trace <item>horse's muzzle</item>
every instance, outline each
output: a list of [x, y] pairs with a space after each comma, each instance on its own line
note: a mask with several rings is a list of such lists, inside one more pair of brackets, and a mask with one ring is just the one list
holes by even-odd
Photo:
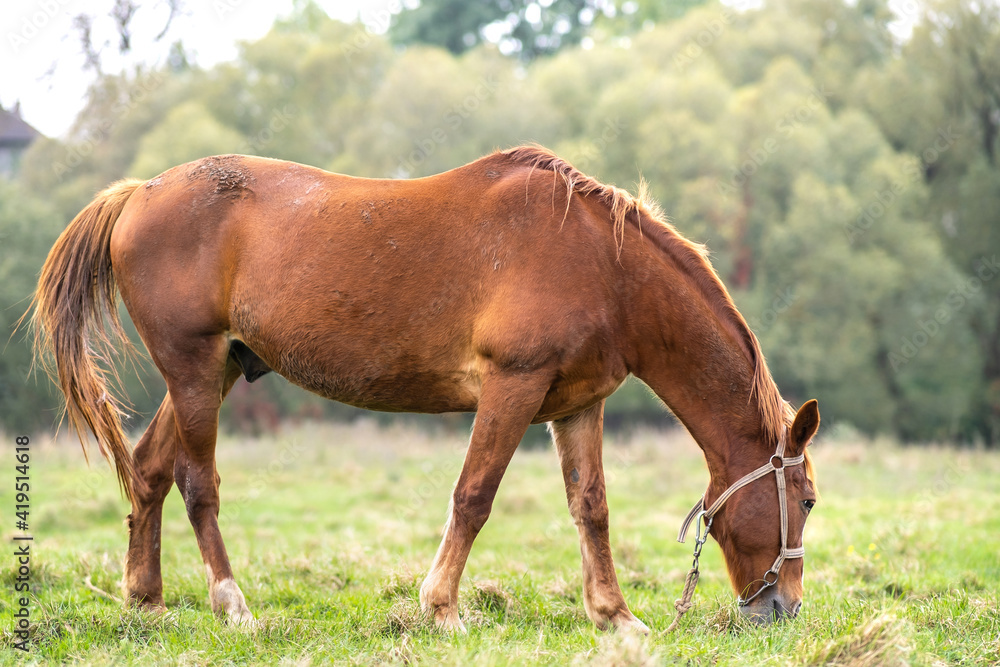
[[758, 625], [765, 626], [777, 621], [795, 618], [801, 608], [802, 600], [785, 600], [775, 592], [769, 595], [761, 595], [753, 604], [740, 607], [741, 614], [747, 619]]

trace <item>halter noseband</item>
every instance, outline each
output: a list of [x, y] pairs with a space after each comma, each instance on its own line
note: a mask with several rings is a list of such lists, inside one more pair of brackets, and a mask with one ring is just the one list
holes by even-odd
[[[707, 538], [714, 517], [728, 499], [738, 490], [754, 481], [774, 472], [776, 476], [780, 515], [781, 549], [776, 559], [770, 568], [762, 577], [764, 584], [756, 593], [745, 599], [738, 597], [739, 606], [745, 606], [778, 581], [778, 573], [783, 562], [788, 559], [803, 558], [805, 551], [803, 547], [788, 550], [787, 543], [788, 522], [784, 468], [804, 463], [804, 453], [794, 457], [784, 457], [788, 428], [784, 427], [775, 453], [766, 464], [747, 474], [730, 486], [713, 504], [706, 509], [704, 495], [686, 516], [678, 535], [678, 541], [683, 543], [691, 523], [697, 519], [699, 523], [698, 530], [700, 544], [696, 546], [695, 565], [693, 569], [697, 570], [697, 560], [701, 546]], [[703, 517], [706, 524], [703, 538], [700, 523]]]

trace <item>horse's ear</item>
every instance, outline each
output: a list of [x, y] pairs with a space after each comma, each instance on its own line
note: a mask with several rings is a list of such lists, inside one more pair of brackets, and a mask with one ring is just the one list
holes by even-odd
[[796, 456], [802, 453], [805, 447], [817, 432], [820, 422], [820, 417], [817, 400], [812, 399], [801, 406], [796, 415], [790, 428], [787, 455]]

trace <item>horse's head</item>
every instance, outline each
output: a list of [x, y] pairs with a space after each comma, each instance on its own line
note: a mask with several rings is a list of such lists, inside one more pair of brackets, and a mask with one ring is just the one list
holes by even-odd
[[[705, 497], [706, 517], [712, 520], [710, 532], [722, 548], [732, 585], [739, 596], [740, 609], [744, 616], [760, 624], [766, 624], [775, 619], [796, 616], [801, 605], [803, 590], [803, 535], [806, 519], [817, 498], [811, 478], [811, 464], [805, 457], [806, 446], [816, 433], [820, 419], [816, 400], [811, 400], [801, 407], [787, 430], [775, 452], [774, 445], [746, 448], [748, 452], [754, 452], [755, 460], [729, 461], [730, 473], [728, 480], [714, 480]], [[763, 451], [772, 452], [769, 460], [759, 454]]]

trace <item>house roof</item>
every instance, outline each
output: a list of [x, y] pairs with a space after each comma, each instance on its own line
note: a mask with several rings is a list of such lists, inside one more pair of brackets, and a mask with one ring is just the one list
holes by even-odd
[[41, 134], [22, 119], [18, 113], [0, 109], [0, 146], [27, 146]]

